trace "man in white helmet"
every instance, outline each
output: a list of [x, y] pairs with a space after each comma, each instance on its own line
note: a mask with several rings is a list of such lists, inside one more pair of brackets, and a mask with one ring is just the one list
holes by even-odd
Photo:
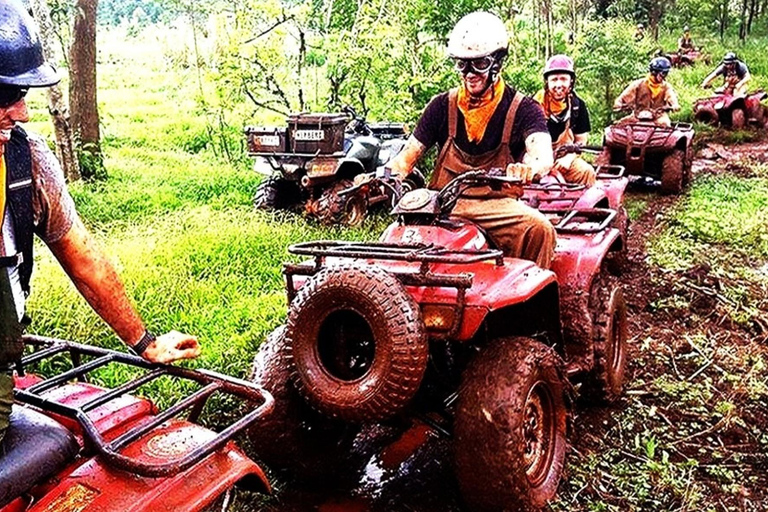
[[[506, 85], [500, 75], [508, 44], [508, 35], [502, 21], [493, 14], [479, 11], [467, 15], [458, 22], [451, 34], [448, 45], [448, 52], [461, 76], [461, 86], [434, 97], [427, 106], [405, 148], [389, 165], [395, 176], [403, 179], [410, 173], [421, 156], [436, 143], [441, 149], [428, 187], [438, 190], [460, 173], [476, 169], [505, 168], [509, 176], [516, 177], [527, 183], [548, 174], [553, 164], [551, 140], [543, 113], [536, 102]], [[493, 196], [461, 197], [452, 213], [481, 226], [506, 255], [532, 260], [543, 268], [549, 268], [554, 254], [555, 234], [553, 226], [542, 214], [513, 197]]]

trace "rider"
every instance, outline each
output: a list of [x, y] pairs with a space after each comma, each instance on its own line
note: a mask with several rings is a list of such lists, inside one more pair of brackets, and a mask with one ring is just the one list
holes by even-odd
[[683, 35], [678, 39], [678, 53], [682, 54], [686, 54], [690, 52], [696, 50], [690, 35], [690, 30], [689, 26], [685, 26]]
[[747, 85], [751, 77], [749, 70], [745, 63], [738, 59], [735, 53], [731, 52], [727, 52], [719, 66], [705, 78], [701, 85], [702, 88], [708, 88], [717, 77], [722, 75], [724, 79], [723, 86], [715, 91], [729, 93], [735, 96], [746, 96], [747, 92]]
[[644, 33], [644, 24], [642, 23], [638, 23], [636, 27], [636, 30], [634, 34], [634, 40], [639, 41], [643, 39], [645, 34]]
[[671, 67], [670, 61], [664, 57], [654, 57], [649, 64], [649, 76], [634, 81], [624, 90], [616, 100], [613, 107], [614, 111], [632, 110], [631, 114], [620, 120], [619, 123], [636, 122], [639, 114], [644, 111], [650, 111], [656, 124], [663, 126], [671, 126], [671, 121], [666, 111], [676, 111], [680, 109], [676, 93], [666, 79]]
[[[395, 176], [403, 179], [410, 173], [421, 156], [435, 144], [441, 146], [429, 188], [440, 189], [454, 177], [473, 169], [505, 168], [507, 176], [515, 177], [526, 183], [548, 174], [553, 164], [551, 140], [543, 114], [536, 102], [505, 84], [500, 74], [508, 48], [508, 35], [503, 23], [496, 15], [478, 10], [463, 17], [454, 28], [448, 41], [448, 52], [461, 76], [461, 86], [434, 97], [427, 106], [406, 146], [389, 165]], [[554, 228], [544, 215], [513, 197], [493, 194], [464, 196], [456, 204], [453, 213], [481, 226], [506, 255], [535, 261], [541, 268], [548, 268], [552, 261], [556, 239]]]
[[174, 331], [156, 337], [148, 330], [131, 304], [113, 266], [78, 218], [73, 201], [66, 187], [61, 167], [46, 143], [40, 136], [23, 131], [16, 123], [29, 121], [29, 116], [24, 98], [29, 88], [52, 86], [60, 81], [52, 66], [45, 62], [35, 23], [19, 0], [0, 1], [0, 214], [2, 227], [0, 245], [0, 441], [8, 427], [13, 395], [12, 368], [23, 352], [21, 334], [28, 321], [25, 312], [25, 300], [28, 293], [33, 261], [32, 253], [33, 233], [37, 234], [48, 247], [90, 305], [135, 352], [151, 362], [170, 362], [177, 359], [197, 357], [200, 349], [196, 338]]
[[552, 139], [556, 158], [553, 170], [558, 171], [567, 182], [590, 186], [595, 183], [596, 175], [594, 168], [574, 152], [560, 155], [557, 149], [563, 150], [572, 145], [585, 145], [591, 128], [588, 110], [585, 103], [575, 94], [574, 87], [576, 77], [573, 60], [565, 55], [555, 55], [548, 60], [543, 70], [544, 88], [533, 97], [541, 105], [545, 115], [549, 132]]

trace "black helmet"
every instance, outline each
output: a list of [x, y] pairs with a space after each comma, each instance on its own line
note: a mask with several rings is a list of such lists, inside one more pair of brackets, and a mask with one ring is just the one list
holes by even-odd
[[20, 0], [5, 0], [0, 3], [0, 86], [16, 86], [24, 88], [35, 87], [46, 87], [58, 83], [60, 79], [52, 65], [46, 64], [36, 24]]
[[734, 63], [738, 60], [736, 54], [733, 52], [727, 52], [723, 58], [723, 63]]
[[671, 64], [669, 60], [665, 57], [658, 56], [660, 57], [655, 57], [650, 61], [649, 68], [650, 72], [655, 73], [663, 73], [665, 74], [669, 72], [671, 68]]

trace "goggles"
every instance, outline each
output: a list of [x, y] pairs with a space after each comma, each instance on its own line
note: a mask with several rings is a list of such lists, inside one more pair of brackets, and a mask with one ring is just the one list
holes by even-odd
[[456, 70], [463, 74], [467, 74], [471, 72], [482, 74], [489, 71], [496, 61], [492, 56], [485, 56], [474, 59], [454, 59], [455, 66]]
[[0, 108], [7, 108], [18, 102], [25, 97], [28, 91], [28, 88], [24, 88], [12, 86], [0, 86]]
[[651, 71], [652, 74], [658, 76], [665, 78], [668, 76], [669, 72], [670, 71], [664, 70], [654, 70], [656, 71]]

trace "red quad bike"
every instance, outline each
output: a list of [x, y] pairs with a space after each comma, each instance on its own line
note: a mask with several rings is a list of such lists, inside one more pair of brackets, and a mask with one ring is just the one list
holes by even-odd
[[743, 129], [749, 123], [768, 128], [768, 108], [761, 103], [768, 95], [765, 91], [759, 90], [751, 93], [744, 97], [737, 97], [726, 91], [718, 92], [711, 97], [697, 100], [694, 105], [693, 109], [695, 120], [715, 126], [721, 125], [733, 129]]
[[622, 122], [606, 127], [604, 135], [603, 153], [597, 159], [597, 165], [611, 164], [624, 166], [628, 175], [634, 175], [660, 182], [660, 192], [667, 194], [679, 194], [690, 181], [693, 156], [692, 142], [694, 135], [693, 126], [688, 123], [676, 123], [669, 127], [657, 125], [653, 120], [653, 114], [648, 111], [638, 112], [638, 122]]
[[287, 323], [272, 333], [254, 360], [253, 379], [276, 396], [275, 412], [263, 419], [280, 432], [277, 440], [258, 429], [249, 436], [266, 464], [304, 470], [314, 462], [327, 473], [358, 434], [373, 425], [397, 429], [404, 434], [381, 452], [381, 461], [404, 461], [403, 446], [416, 449], [410, 440], [393, 453], [388, 450], [418, 427], [451, 440], [456, 475], [464, 500], [471, 510], [526, 510], [544, 506], [555, 494], [563, 472], [568, 445], [567, 428], [571, 407], [571, 382], [579, 383], [581, 397], [589, 401], [613, 401], [621, 395], [626, 365], [626, 309], [620, 285], [604, 266], [606, 256], [621, 246], [619, 231], [611, 226], [617, 212], [607, 208], [549, 210], [559, 236], [553, 270], [545, 270], [526, 260], [504, 257], [478, 226], [450, 215], [457, 200], [470, 187], [519, 187], [519, 182], [483, 170], [462, 174], [439, 191], [420, 189], [405, 193], [394, 210], [399, 219], [387, 228], [378, 242], [323, 241], [299, 243], [288, 248], [294, 254], [312, 257], [308, 262], [284, 264], [289, 308]]
[[[231, 438], [273, 409], [274, 401], [270, 394], [248, 382], [207, 371], [152, 364], [132, 355], [50, 338], [25, 336], [26, 345], [36, 348], [16, 366], [14, 397], [16, 401], [0, 455], [0, 512], [41, 511], [81, 512], [134, 511], [208, 511], [228, 509], [235, 486], [269, 493], [270, 486], [262, 470], [232, 443]], [[239, 402], [242, 414], [219, 434], [203, 426], [198, 421], [208, 399], [213, 396]], [[185, 384], [185, 389], [198, 388], [164, 411], [159, 411], [149, 400], [130, 394], [154, 380], [156, 384]], [[116, 388], [107, 389], [88, 382], [88, 375], [107, 367], [135, 377]], [[47, 380], [27, 372], [31, 366], [40, 364], [48, 368], [69, 368]], [[188, 412], [186, 419], [177, 418], [183, 412]]]
[[705, 62], [708, 60], [701, 50], [702, 49], [692, 49], [685, 52], [679, 51], [664, 55], [669, 60], [673, 67], [680, 68], [693, 65], [697, 62], [702, 60]]

